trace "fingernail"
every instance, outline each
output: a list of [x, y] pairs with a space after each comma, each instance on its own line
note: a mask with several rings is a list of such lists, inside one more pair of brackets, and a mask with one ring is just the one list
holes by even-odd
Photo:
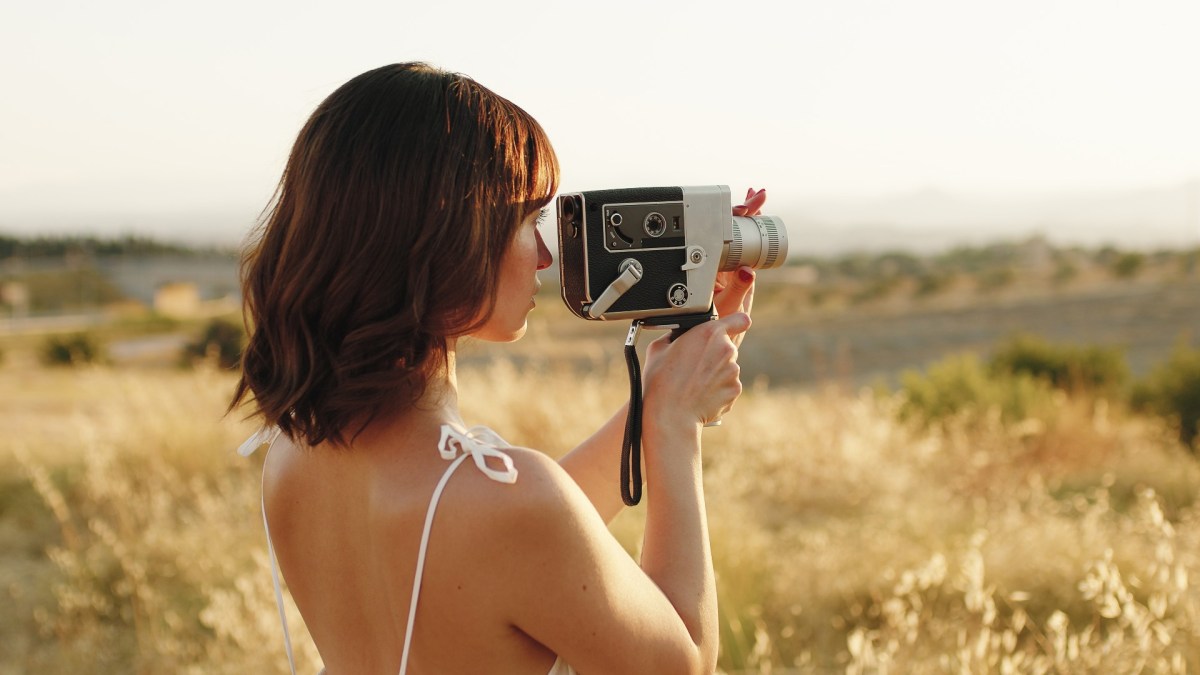
[[745, 283], [751, 283], [754, 279], [754, 275], [750, 268], [746, 267], [742, 267], [738, 269], [738, 276], [741, 281]]

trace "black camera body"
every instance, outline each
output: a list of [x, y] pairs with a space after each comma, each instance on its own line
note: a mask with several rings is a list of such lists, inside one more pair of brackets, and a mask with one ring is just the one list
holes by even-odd
[[756, 269], [782, 266], [787, 254], [787, 236], [782, 220], [774, 216], [732, 217], [730, 192], [727, 186], [675, 187], [626, 188], [565, 193], [557, 198], [561, 295], [572, 314], [593, 320], [658, 318], [711, 313], [716, 273], [748, 265]]

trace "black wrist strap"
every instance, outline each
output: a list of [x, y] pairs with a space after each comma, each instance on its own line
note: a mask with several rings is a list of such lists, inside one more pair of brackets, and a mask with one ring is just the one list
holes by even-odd
[[623, 502], [630, 507], [636, 505], [641, 501], [643, 483], [641, 469], [641, 439], [642, 391], [640, 365], [636, 349], [636, 341], [640, 328], [640, 321], [634, 321], [624, 347], [630, 382], [630, 396], [624, 438], [621, 455], [621, 491]]

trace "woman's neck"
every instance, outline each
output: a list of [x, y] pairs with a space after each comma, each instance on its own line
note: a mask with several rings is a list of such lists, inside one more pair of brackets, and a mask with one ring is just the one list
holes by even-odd
[[368, 445], [380, 438], [389, 437], [405, 428], [409, 429], [447, 424], [463, 429], [467, 428], [458, 409], [458, 394], [455, 364], [456, 359], [454, 343], [450, 343], [444, 366], [436, 370], [426, 382], [422, 395], [413, 403], [401, 409], [381, 410], [367, 425], [357, 437], [361, 442]]
[[458, 392], [456, 370], [456, 341], [452, 340], [448, 343], [444, 367], [430, 377], [424, 393], [413, 408], [413, 412], [425, 413], [442, 420], [442, 422], [465, 426], [458, 408]]

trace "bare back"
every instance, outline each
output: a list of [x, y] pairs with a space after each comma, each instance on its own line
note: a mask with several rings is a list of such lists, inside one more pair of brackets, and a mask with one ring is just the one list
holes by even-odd
[[[423, 524], [432, 494], [449, 464], [438, 455], [439, 427], [430, 424], [392, 429], [388, 433], [361, 437], [350, 450], [327, 447], [300, 449], [284, 436], [275, 441], [264, 469], [264, 494], [271, 535], [284, 577], [330, 673], [395, 674], [400, 663]], [[469, 466], [456, 471], [444, 490], [430, 536], [409, 658], [409, 673], [510, 673], [526, 675], [547, 673], [556, 656], [514, 626], [495, 590], [496, 579], [489, 571], [489, 562], [514, 552], [505, 549], [502, 527], [498, 532], [494, 516], [523, 486], [496, 483]], [[540, 462], [530, 451], [512, 451], [518, 465]]]

